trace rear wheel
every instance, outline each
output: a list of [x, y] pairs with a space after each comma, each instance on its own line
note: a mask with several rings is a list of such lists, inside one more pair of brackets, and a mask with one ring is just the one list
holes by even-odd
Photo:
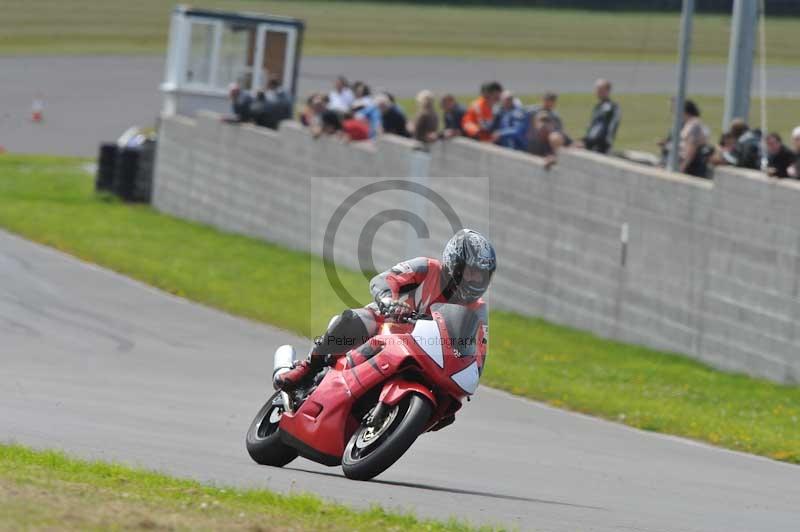
[[380, 474], [393, 464], [407, 451], [424, 429], [434, 409], [427, 399], [416, 393], [410, 393], [397, 404], [389, 409], [382, 421], [376, 424], [363, 422], [352, 436], [346, 447], [342, 460], [342, 466], [344, 473], [348, 478], [356, 480], [368, 480]]
[[280, 419], [284, 411], [283, 403], [279, 392], [270, 398], [260, 410], [251, 424], [246, 437], [246, 447], [252, 459], [258, 464], [281, 467], [289, 463], [298, 456], [298, 451], [281, 441], [279, 425]]

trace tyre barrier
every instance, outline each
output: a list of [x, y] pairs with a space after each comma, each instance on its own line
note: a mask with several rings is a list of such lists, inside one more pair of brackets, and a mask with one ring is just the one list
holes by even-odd
[[102, 143], [100, 147], [97, 166], [97, 171], [95, 183], [95, 189], [99, 192], [111, 192], [113, 187], [113, 183], [115, 163], [118, 151], [118, 146], [114, 143]]
[[106, 192], [111, 193], [128, 202], [137, 202], [150, 203], [152, 195], [152, 187], [156, 142], [148, 140], [135, 147], [119, 147], [115, 144], [109, 143], [103, 143], [100, 147], [95, 188], [97, 192]]

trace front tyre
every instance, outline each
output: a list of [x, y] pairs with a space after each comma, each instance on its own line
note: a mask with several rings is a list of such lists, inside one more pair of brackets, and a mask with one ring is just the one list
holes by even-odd
[[389, 411], [380, 426], [368, 426], [363, 422], [352, 436], [346, 447], [342, 460], [342, 466], [345, 476], [354, 480], [368, 480], [380, 474], [392, 465], [407, 451], [424, 429], [432, 414], [433, 408], [427, 399], [416, 393], [410, 393]]
[[249, 454], [254, 461], [259, 464], [280, 467], [285, 466], [298, 456], [297, 450], [285, 444], [281, 439], [278, 426], [284, 410], [279, 391], [272, 396], [260, 410], [251, 424], [246, 436], [246, 446]]

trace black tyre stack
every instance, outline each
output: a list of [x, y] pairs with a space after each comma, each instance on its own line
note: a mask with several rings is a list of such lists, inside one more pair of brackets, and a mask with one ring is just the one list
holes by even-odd
[[156, 142], [150, 139], [135, 147], [119, 147], [115, 144], [109, 143], [101, 144], [99, 153], [97, 173], [95, 185], [98, 192], [110, 192], [127, 202], [140, 202], [149, 203], [152, 195], [152, 187]]
[[98, 159], [96, 179], [95, 183], [95, 187], [98, 192], [112, 192], [114, 179], [114, 175], [118, 148], [115, 143], [101, 143]]

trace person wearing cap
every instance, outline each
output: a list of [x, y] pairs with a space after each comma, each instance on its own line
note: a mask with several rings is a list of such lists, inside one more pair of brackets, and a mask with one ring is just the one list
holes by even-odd
[[794, 164], [788, 167], [787, 172], [788, 176], [793, 178], [800, 179], [800, 126], [796, 126], [793, 130], [791, 135], [795, 160]]

